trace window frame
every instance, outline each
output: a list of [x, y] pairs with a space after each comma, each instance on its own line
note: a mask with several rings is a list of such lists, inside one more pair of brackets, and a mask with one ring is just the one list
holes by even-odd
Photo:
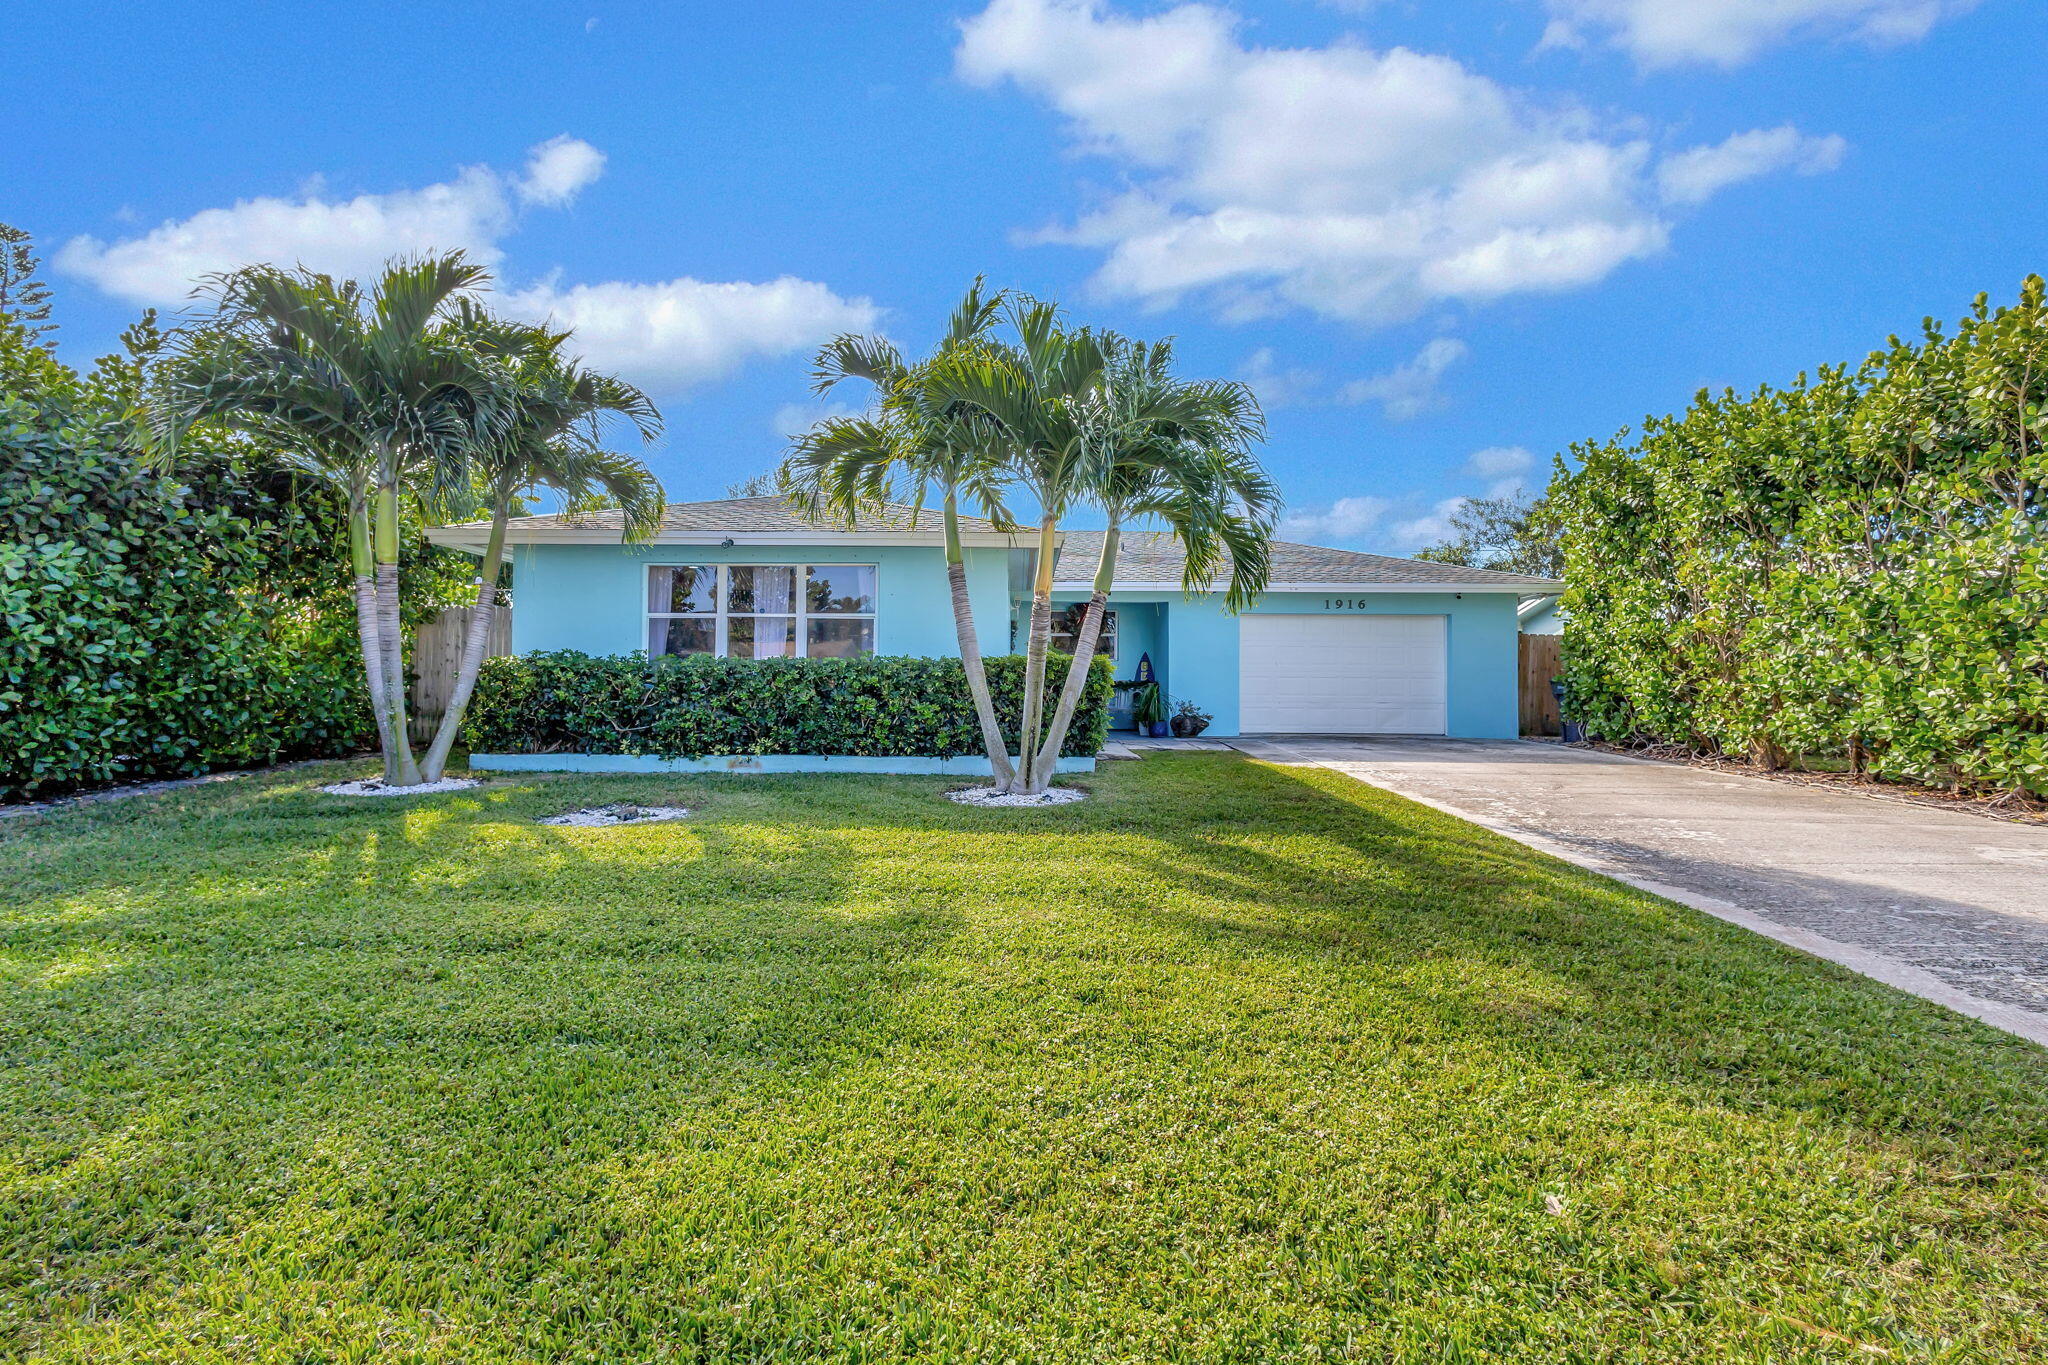
[[[1096, 657], [1106, 657], [1113, 663], [1120, 662], [1118, 655], [1120, 633], [1117, 628], [1117, 607], [1105, 605], [1102, 630], [1098, 636]], [[1085, 600], [1060, 606], [1055, 614], [1055, 618], [1070, 610], [1084, 610], [1088, 604]], [[1056, 628], [1050, 633], [1049, 646], [1060, 632]], [[1109, 645], [1107, 652], [1101, 648], [1105, 637]], [[1063, 652], [1071, 654], [1071, 650]]]
[[[791, 617], [794, 622], [794, 655], [769, 657], [808, 657], [808, 624], [812, 617], [829, 620], [864, 620], [874, 623], [877, 646], [879, 641], [880, 568], [877, 563], [853, 560], [761, 561], [706, 562], [698, 559], [644, 563], [640, 588], [643, 613], [640, 648], [653, 658], [690, 656], [651, 653], [652, 627], [657, 621], [710, 619], [713, 624], [714, 652], [708, 657], [729, 658], [729, 620], [735, 616], [751, 619]], [[852, 568], [869, 570], [873, 578], [873, 609], [866, 612], [811, 612], [808, 606], [808, 577], [812, 568]], [[794, 573], [793, 608], [788, 612], [731, 612], [730, 576], [735, 568], [764, 569], [790, 568]], [[710, 612], [659, 612], [652, 610], [651, 573], [682, 568], [709, 568], [715, 570], [714, 610]], [[870, 655], [880, 652], [871, 646]]]

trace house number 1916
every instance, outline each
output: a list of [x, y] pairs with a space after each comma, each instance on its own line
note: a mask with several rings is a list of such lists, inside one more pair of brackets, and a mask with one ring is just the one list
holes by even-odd
[[1334, 598], [1326, 598], [1324, 604], [1325, 610], [1363, 610], [1368, 608], [1369, 604], [1366, 599]]

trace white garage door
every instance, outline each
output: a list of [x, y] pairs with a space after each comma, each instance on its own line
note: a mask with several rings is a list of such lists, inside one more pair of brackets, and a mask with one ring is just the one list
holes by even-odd
[[1248, 614], [1240, 617], [1240, 729], [1246, 733], [1445, 734], [1447, 729], [1446, 617], [1439, 615], [1286, 615]]

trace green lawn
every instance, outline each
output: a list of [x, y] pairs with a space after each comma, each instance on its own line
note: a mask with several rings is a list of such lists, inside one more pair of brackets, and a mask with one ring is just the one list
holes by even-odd
[[[937, 779], [534, 778], [397, 804], [315, 795], [330, 767], [128, 801], [0, 826], [0, 1358], [55, 1361], [464, 1361], [2037, 1360], [2048, 1356], [2048, 1053], [1334, 774], [1194, 753], [1106, 766], [1085, 805], [1035, 813], [954, 808]], [[533, 817], [615, 799], [683, 800], [702, 816], [674, 826], [547, 830]]]

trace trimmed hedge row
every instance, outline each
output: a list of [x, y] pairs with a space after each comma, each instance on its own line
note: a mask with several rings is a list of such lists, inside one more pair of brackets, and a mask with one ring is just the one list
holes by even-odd
[[[706, 657], [593, 656], [574, 651], [555, 651], [488, 659], [462, 733], [467, 749], [479, 753], [591, 753], [683, 758], [785, 754], [950, 757], [984, 752], [959, 659], [887, 656], [750, 660]], [[1072, 756], [1095, 755], [1106, 736], [1113, 665], [1099, 657], [1062, 753]], [[1014, 745], [1021, 714], [1024, 657], [1011, 654], [984, 660], [1000, 718]], [[1049, 712], [1066, 677], [1068, 657], [1055, 653], [1047, 666], [1047, 708]]]
[[1567, 711], [1603, 739], [1674, 742], [1702, 752], [1742, 753], [1771, 768], [1800, 755], [1833, 758], [1876, 777], [2048, 794], [2048, 285], [2029, 278], [2016, 305], [1993, 309], [1982, 295], [1952, 335], [1929, 322], [1917, 340], [1894, 340], [1855, 369], [1829, 366], [1787, 388], [1700, 395], [1684, 414], [1646, 420], [1639, 431], [1573, 448], [1576, 468], [1561, 468], [1547, 499], [1563, 535]]

